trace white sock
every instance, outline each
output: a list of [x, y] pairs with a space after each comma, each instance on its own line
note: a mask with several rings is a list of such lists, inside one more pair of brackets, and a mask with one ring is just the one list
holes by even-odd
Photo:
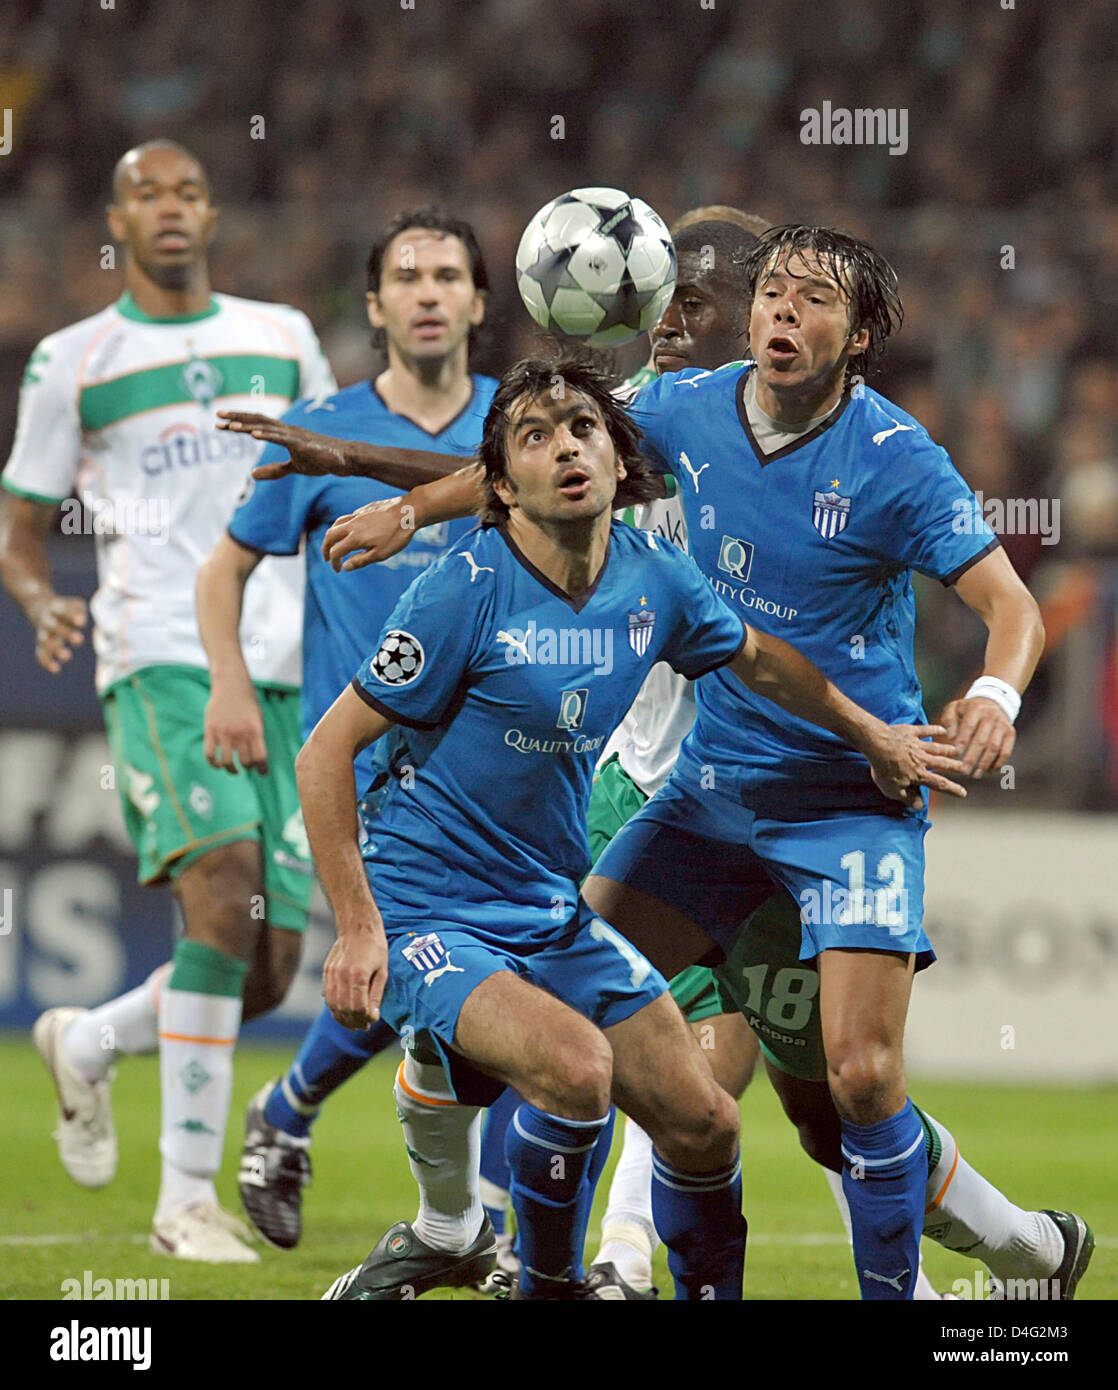
[[461, 1105], [456, 1100], [440, 1063], [421, 1063], [408, 1051], [398, 1070], [393, 1092], [409, 1155], [409, 1163], [420, 1192], [420, 1206], [412, 1227], [423, 1242], [437, 1249], [461, 1254], [477, 1239], [484, 1219], [479, 1183], [482, 1118], [480, 1107]]
[[636, 1288], [649, 1287], [652, 1281], [652, 1257], [659, 1243], [652, 1217], [651, 1191], [652, 1173], [652, 1140], [632, 1119], [626, 1119], [622, 1149], [610, 1187], [607, 1209], [603, 1218], [601, 1245], [593, 1263], [613, 1263], [622, 1278]]
[[156, 1215], [157, 1220], [178, 1208], [202, 1200], [217, 1200], [211, 1180], [220, 1169], [233, 1082], [233, 1053], [240, 1025], [242, 1002], [240, 996], [205, 994], [163, 987], [158, 1018], [162, 1103], [160, 1151], [163, 1159], [161, 1188]]
[[171, 962], [166, 962], [151, 973], [143, 984], [97, 1008], [80, 1015], [64, 1034], [62, 1045], [67, 1059], [86, 1081], [93, 1082], [103, 1079], [119, 1055], [133, 1055], [156, 1052], [158, 1045], [158, 1002], [160, 991], [171, 969]]
[[930, 1167], [924, 1233], [944, 1247], [982, 1260], [998, 1279], [1051, 1277], [1064, 1256], [1064, 1241], [1055, 1223], [1041, 1212], [1027, 1211], [1016, 1206], [962, 1158], [952, 1133], [926, 1112], [921, 1112], [938, 1139], [939, 1151]]

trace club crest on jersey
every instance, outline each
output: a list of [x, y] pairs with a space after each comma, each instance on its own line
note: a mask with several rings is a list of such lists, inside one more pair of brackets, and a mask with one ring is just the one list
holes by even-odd
[[587, 688], [562, 691], [560, 698], [559, 712], [556, 727], [568, 731], [579, 729], [583, 723], [589, 693]]
[[826, 492], [814, 491], [813, 524], [816, 530], [826, 539], [831, 539], [846, 528], [849, 518], [851, 503], [851, 498], [841, 496], [836, 492], [832, 490]]
[[184, 366], [182, 374], [182, 384], [189, 395], [203, 405], [208, 406], [219, 393], [223, 382], [222, 374], [209, 362], [193, 356]]
[[629, 644], [638, 657], [643, 657], [646, 653], [651, 639], [656, 617], [655, 611], [643, 608], [627, 615], [628, 623], [628, 636]]

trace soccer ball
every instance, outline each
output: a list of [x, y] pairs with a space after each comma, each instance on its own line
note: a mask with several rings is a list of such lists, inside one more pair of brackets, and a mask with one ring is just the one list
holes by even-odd
[[531, 315], [543, 328], [599, 346], [619, 346], [650, 330], [670, 303], [675, 284], [676, 258], [670, 233], [659, 215], [645, 202], [614, 188], [580, 188], [553, 199], [530, 220], [522, 236], [516, 256], [517, 283], [522, 300]]

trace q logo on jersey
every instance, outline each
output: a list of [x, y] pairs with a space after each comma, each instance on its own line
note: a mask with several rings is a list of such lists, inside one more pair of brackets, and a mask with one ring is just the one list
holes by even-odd
[[753, 543], [723, 535], [721, 542], [717, 567], [743, 583], [748, 582], [754, 551]]
[[588, 697], [588, 688], [564, 691], [561, 693], [558, 719], [556, 727], [567, 731], [576, 730], [582, 726]]

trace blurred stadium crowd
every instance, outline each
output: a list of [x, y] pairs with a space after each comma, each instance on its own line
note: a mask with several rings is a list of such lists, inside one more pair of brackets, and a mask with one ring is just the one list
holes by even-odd
[[[217, 289], [296, 304], [310, 313], [343, 383], [368, 375], [371, 360], [362, 312], [363, 260], [375, 230], [399, 208], [436, 199], [475, 222], [496, 288], [482, 367], [493, 370], [530, 345], [530, 325], [514, 294], [512, 258], [524, 222], [565, 187], [615, 184], [649, 200], [669, 221], [697, 203], [730, 203], [779, 221], [822, 220], [869, 237], [897, 265], [908, 318], [875, 384], [920, 418], [985, 498], [1060, 499], [1058, 546], [1035, 534], [1004, 537], [1016, 563], [1046, 603], [1054, 650], [1037, 687], [1056, 701], [1061, 684], [1098, 680], [1089, 749], [1049, 729], [1038, 765], [1074, 804], [1104, 804], [1118, 796], [1118, 551], [1118, 367], [1113, 350], [1118, 309], [1118, 95], [1113, 8], [1104, 0], [1008, 9], [961, 0], [911, 4], [866, 0], [854, 7], [785, 0], [780, 6], [685, 0], [468, 0], [288, 0], [278, 9], [243, 0], [213, 5], [134, 0], [109, 11], [85, 0], [8, 0], [0, 17], [0, 105], [14, 110], [13, 149], [0, 163], [0, 442], [6, 457], [22, 364], [41, 335], [98, 309], [116, 294], [117, 278], [100, 266], [108, 185], [114, 159], [132, 143], [159, 134], [182, 140], [206, 162], [224, 215], [212, 267]], [[923, 665], [931, 709], [969, 680], [982, 655], [954, 597], [921, 585], [923, 640], [937, 660]], [[909, 150], [898, 158], [882, 148], [802, 145], [800, 110], [832, 106], [907, 109]], [[1068, 790], [1064, 756], [1080, 756], [1088, 782]], [[1023, 717], [1045, 723], [1034, 699]]]

